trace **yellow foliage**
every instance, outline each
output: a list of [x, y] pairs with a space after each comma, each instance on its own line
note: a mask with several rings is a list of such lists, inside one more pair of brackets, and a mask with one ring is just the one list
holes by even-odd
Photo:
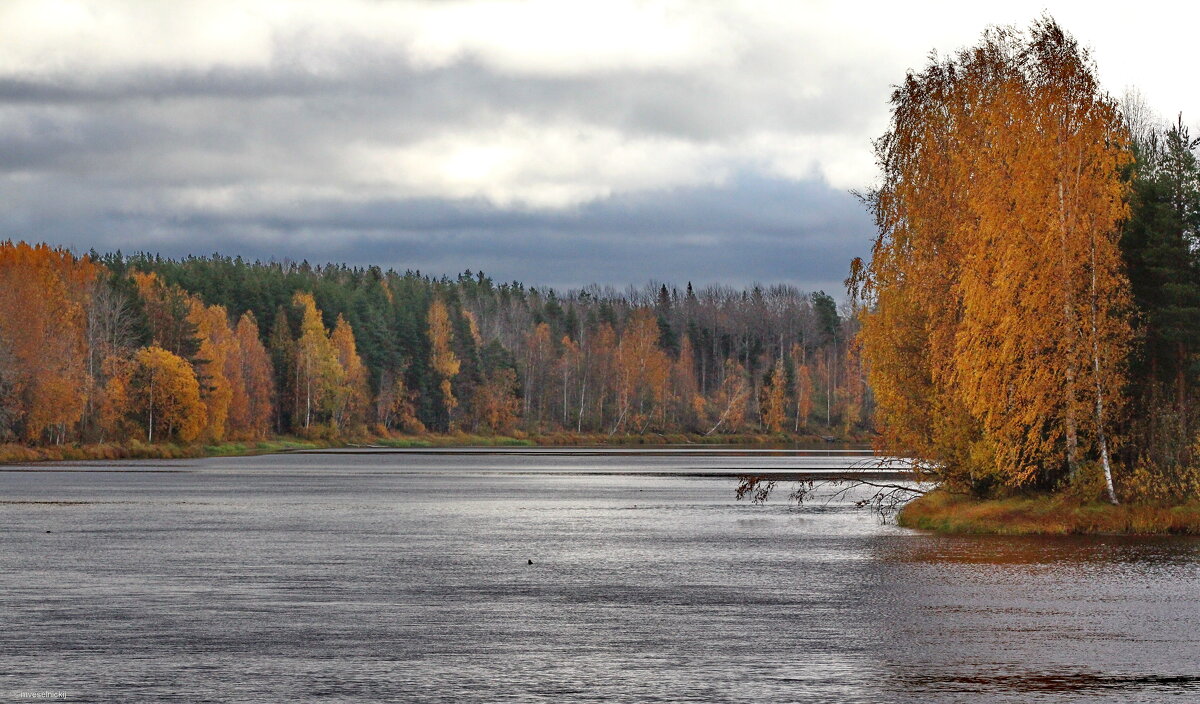
[[369, 395], [367, 370], [358, 354], [352, 328], [339, 313], [330, 340], [344, 373], [344, 382], [338, 391], [334, 421], [335, 425], [343, 428], [363, 425]]
[[782, 432], [786, 418], [786, 395], [783, 360], [779, 359], [774, 366], [770, 384], [765, 386], [761, 406], [762, 424], [772, 433]]
[[947, 479], [978, 486], [989, 476], [1013, 487], [1049, 481], [1088, 455], [1108, 462], [1111, 419], [1122, 407], [1123, 368], [1130, 337], [1127, 315], [1128, 285], [1121, 271], [1117, 226], [1126, 213], [1121, 169], [1129, 162], [1128, 139], [1113, 101], [1099, 91], [1086, 54], [1050, 20], [1042, 20], [1027, 36], [1010, 30], [991, 30], [979, 45], [911, 75], [893, 96], [892, 130], [877, 143], [885, 180], [872, 199], [879, 232], [869, 264], [854, 263], [849, 283], [873, 305], [860, 312], [862, 349], [877, 407], [877, 421], [889, 450], [911, 453], [939, 467]]
[[144, 420], [148, 441], [175, 439], [185, 443], [195, 441], [205, 429], [207, 422], [206, 409], [200, 398], [200, 388], [191, 365], [180, 357], [159, 347], [147, 347], [137, 351], [132, 379], [131, 410]]
[[796, 416], [796, 429], [807, 425], [813, 406], [813, 386], [811, 374], [808, 365], [801, 363], [795, 366], [795, 379], [794, 400]]
[[308, 293], [298, 292], [293, 297], [293, 305], [301, 309], [302, 315], [300, 334], [294, 345], [293, 362], [296, 368], [294, 377], [295, 385], [294, 397], [300, 407], [299, 417], [303, 419], [303, 428], [308, 429], [322, 417], [331, 417], [336, 412], [339, 393], [345, 381], [345, 371], [340, 363], [335, 349], [325, 329], [321, 314], [312, 295]]
[[459, 402], [453, 394], [451, 381], [459, 372], [461, 364], [451, 346], [453, 335], [448, 309], [443, 301], [437, 298], [432, 301], [428, 314], [428, 335], [431, 346], [431, 366], [441, 378], [439, 386], [447, 413], [451, 417]]
[[107, 379], [99, 401], [99, 422], [103, 439], [118, 440], [133, 434], [130, 430], [128, 417], [131, 410], [131, 391], [130, 387], [133, 371], [133, 361], [111, 354], [102, 361], [102, 370]]
[[[234, 375], [231, 368], [238, 366], [239, 351], [237, 347], [238, 341], [229, 325], [227, 310], [221, 305], [206, 306], [194, 297], [189, 300], [188, 320], [195, 326], [200, 345], [197, 355], [197, 375], [201, 382], [201, 398], [206, 408], [207, 424], [203, 432], [204, 440], [211, 443], [218, 443], [224, 439], [230, 406], [235, 394], [235, 380], [241, 386], [240, 374]], [[241, 397], [245, 389], [239, 389]]]

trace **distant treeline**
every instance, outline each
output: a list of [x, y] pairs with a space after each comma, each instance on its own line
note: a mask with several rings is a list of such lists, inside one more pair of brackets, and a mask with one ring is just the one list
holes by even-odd
[[825, 293], [805, 294], [790, 286], [692, 289], [654, 285], [622, 292], [595, 287], [562, 293], [493, 280], [469, 271], [453, 279], [379, 269], [286, 262], [253, 262], [214, 255], [176, 260], [147, 255], [95, 254], [80, 257], [46, 245], [0, 243], [0, 441], [33, 443], [255, 440], [282, 433], [327, 438], [373, 434], [463, 431], [479, 434], [570, 432], [594, 434], [800, 432], [844, 434], [863, 427], [870, 401], [853, 338], [856, 322]]

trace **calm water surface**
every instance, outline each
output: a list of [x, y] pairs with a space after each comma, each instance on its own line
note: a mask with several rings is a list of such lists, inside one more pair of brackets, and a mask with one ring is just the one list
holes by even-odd
[[756, 456], [317, 454], [76, 466], [0, 473], [0, 701], [28, 701], [31, 694], [54, 695], [58, 701], [809, 701], [877, 702], [1200, 701], [1200, 542], [1189, 539], [1030, 539], [932, 536], [886, 525], [845, 498], [795, 507], [781, 501], [756, 508], [733, 500], [734, 481], [721, 472], [803, 470], [839, 460]]

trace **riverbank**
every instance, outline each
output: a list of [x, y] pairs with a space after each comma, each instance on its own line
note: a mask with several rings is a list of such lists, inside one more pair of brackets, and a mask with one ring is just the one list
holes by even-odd
[[187, 444], [130, 442], [33, 446], [17, 444], [0, 444], [0, 464], [19, 464], [39, 462], [130, 459], [176, 459], [223, 456], [238, 456], [318, 449], [360, 447], [401, 448], [508, 447], [635, 447], [684, 445], [787, 449], [796, 447], [826, 445], [835, 447], [868, 442], [867, 437], [837, 438], [807, 434], [750, 434], [707, 436], [692, 434], [667, 434], [621, 435], [565, 433], [502, 435], [478, 435], [462, 433], [430, 434], [416, 435], [370, 436], [339, 439], [314, 439], [286, 436], [259, 441], [227, 442], [216, 444]]
[[989, 500], [980, 500], [936, 490], [909, 502], [898, 514], [897, 521], [900, 526], [947, 533], [1016, 535], [1151, 534], [1183, 534], [1200, 535], [1200, 501], [1174, 506], [1131, 504], [1115, 506], [1102, 502], [1081, 503], [1075, 498], [1059, 495], [1019, 497]]

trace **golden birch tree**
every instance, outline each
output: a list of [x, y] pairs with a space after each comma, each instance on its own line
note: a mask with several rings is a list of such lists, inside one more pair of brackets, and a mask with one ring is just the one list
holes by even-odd
[[299, 409], [299, 416], [303, 421], [303, 428], [307, 429], [322, 416], [327, 417], [332, 415], [337, 398], [337, 393], [344, 383], [345, 373], [338, 359], [337, 352], [330, 340], [323, 322], [322, 316], [311, 293], [297, 292], [293, 298], [293, 305], [301, 309], [302, 318], [299, 336], [294, 343], [292, 360], [296, 370], [294, 375], [295, 389], [294, 393]]
[[459, 402], [453, 393], [452, 380], [459, 373], [461, 364], [452, 347], [453, 330], [446, 305], [441, 299], [435, 297], [430, 306], [428, 313], [428, 328], [427, 332], [431, 349], [431, 365], [436, 375], [440, 378], [439, 387], [447, 417], [448, 426], [452, 428], [454, 423], [453, 413]]
[[335, 426], [342, 428], [362, 425], [369, 397], [367, 370], [358, 353], [353, 331], [343, 316], [339, 314], [329, 340], [336, 353], [339, 364], [343, 372], [343, 382], [336, 392], [336, 401], [333, 417]]
[[1009, 29], [988, 30], [980, 44], [910, 75], [893, 96], [892, 129], [875, 144], [884, 182], [870, 198], [879, 232], [869, 264], [854, 264], [848, 284], [871, 304], [862, 314], [861, 343], [877, 405], [877, 422], [893, 451], [907, 451], [939, 468], [946, 478], [984, 492], [993, 484], [1048, 487], [1073, 473], [1084, 457], [1097, 461], [1105, 474], [1108, 497], [1113, 501], [1110, 428], [1122, 405], [1123, 370], [1129, 344], [1128, 295], [1117, 246], [1118, 226], [1126, 211], [1121, 171], [1129, 161], [1128, 139], [1113, 100], [1099, 90], [1088, 55], [1051, 19], [1042, 19], [1027, 34]]
[[783, 358], [777, 360], [772, 370], [772, 375], [769, 383], [764, 385], [760, 407], [763, 426], [770, 432], [775, 433], [782, 432], [786, 418], [786, 385]]
[[669, 358], [659, 345], [660, 332], [656, 315], [649, 309], [641, 309], [632, 313], [621, 336], [617, 351], [617, 419], [612, 429], [614, 433], [630, 424], [640, 434], [655, 420], [660, 420], [668, 388], [671, 366]]
[[141, 418], [145, 428], [147, 442], [175, 439], [187, 443], [199, 438], [207, 426], [206, 408], [201, 399], [199, 384], [192, 366], [184, 359], [160, 347], [154, 346], [140, 349], [136, 354], [131, 384], [132, 388], [130, 410]]
[[197, 377], [200, 383], [201, 401], [205, 404], [207, 423], [204, 432], [204, 439], [214, 443], [224, 439], [231, 405], [235, 395], [234, 380], [240, 385], [240, 375], [231, 378], [233, 367], [237, 364], [238, 352], [235, 348], [237, 341], [228, 323], [228, 314], [223, 306], [206, 306], [195, 298], [190, 298], [187, 320], [194, 326], [199, 343], [196, 362]]

